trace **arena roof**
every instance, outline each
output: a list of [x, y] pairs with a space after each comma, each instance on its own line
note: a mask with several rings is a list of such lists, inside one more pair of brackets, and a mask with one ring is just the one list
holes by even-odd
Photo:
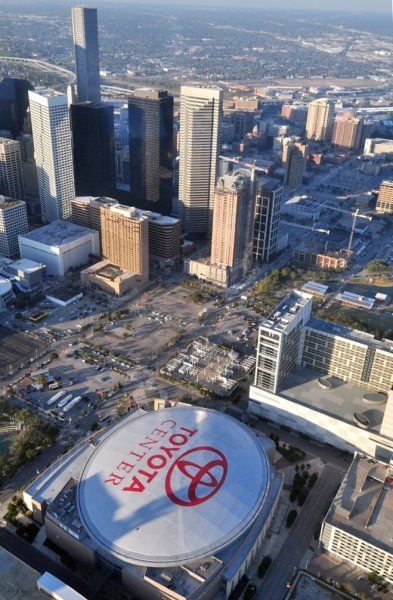
[[271, 476], [269, 460], [257, 437], [243, 424], [220, 412], [194, 407], [177, 407], [149, 413], [115, 428], [94, 451], [83, 469], [78, 488], [78, 508], [83, 525], [90, 536], [104, 551], [123, 561], [139, 565], [156, 566], [172, 566], [208, 556], [228, 546], [250, 527], [263, 508], [269, 488]]

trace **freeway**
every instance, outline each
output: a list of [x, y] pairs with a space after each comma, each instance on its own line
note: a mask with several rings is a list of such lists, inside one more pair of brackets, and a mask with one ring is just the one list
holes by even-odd
[[45, 61], [41, 60], [21, 57], [0, 56], [0, 61], [11, 62], [18, 62], [27, 64], [45, 71], [54, 72], [66, 77], [70, 78], [72, 82], [75, 78], [75, 74], [71, 71], [65, 68], [58, 65], [54, 65]]
[[299, 566], [303, 557], [307, 550], [315, 530], [325, 515], [341, 481], [342, 475], [338, 470], [331, 466], [327, 465], [306, 501], [300, 514], [291, 529], [287, 539], [264, 579], [256, 597], [259, 600], [281, 600], [285, 595], [287, 590], [286, 586], [288, 582], [292, 581], [295, 571]]

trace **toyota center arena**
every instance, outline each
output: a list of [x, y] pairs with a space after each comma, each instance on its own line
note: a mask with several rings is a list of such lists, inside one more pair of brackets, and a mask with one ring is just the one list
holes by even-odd
[[248, 427], [227, 415], [213, 410], [183, 406], [148, 413], [137, 411], [120, 423], [70, 451], [41, 475], [24, 493], [24, 500], [38, 521], [44, 523], [47, 537], [80, 562], [92, 568], [109, 567], [121, 576], [123, 587], [135, 597], [149, 600], [157, 598], [186, 599], [224, 598], [229, 596], [259, 550], [279, 498], [282, 482], [268, 460], [272, 444], [266, 437], [254, 434]]

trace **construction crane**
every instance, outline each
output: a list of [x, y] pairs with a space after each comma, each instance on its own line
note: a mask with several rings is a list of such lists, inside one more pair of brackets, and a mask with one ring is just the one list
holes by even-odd
[[280, 224], [285, 224], [283, 225], [291, 226], [307, 230], [315, 232], [322, 233], [329, 235], [330, 235], [330, 230], [329, 230], [307, 226], [295, 223], [296, 222], [289, 222], [284, 220], [280, 220]]
[[356, 225], [356, 222], [357, 218], [361, 218], [366, 219], [370, 221], [372, 221], [372, 217], [367, 215], [360, 214], [360, 213], [359, 209], [357, 209], [353, 212], [338, 208], [328, 205], [328, 208], [334, 211], [340, 212], [344, 214], [351, 215], [353, 218], [352, 224], [349, 241], [348, 247], [348, 251], [351, 251], [354, 233]]
[[241, 168], [250, 169], [250, 178], [253, 186], [255, 179], [255, 172], [260, 172], [266, 174], [266, 170], [256, 165], [256, 161], [250, 162], [246, 162], [241, 159], [242, 158], [228, 157], [220, 154], [219, 158], [229, 163], [237, 164]]

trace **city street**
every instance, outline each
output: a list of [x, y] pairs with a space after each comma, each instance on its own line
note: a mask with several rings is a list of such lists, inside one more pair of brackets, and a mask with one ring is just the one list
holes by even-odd
[[294, 574], [309, 546], [315, 530], [326, 513], [341, 481], [342, 476], [334, 467], [327, 465], [306, 501], [300, 515], [292, 527], [285, 543], [262, 582], [261, 586], [256, 597], [259, 600], [280, 600], [285, 596], [287, 589], [287, 583], [292, 581]]

